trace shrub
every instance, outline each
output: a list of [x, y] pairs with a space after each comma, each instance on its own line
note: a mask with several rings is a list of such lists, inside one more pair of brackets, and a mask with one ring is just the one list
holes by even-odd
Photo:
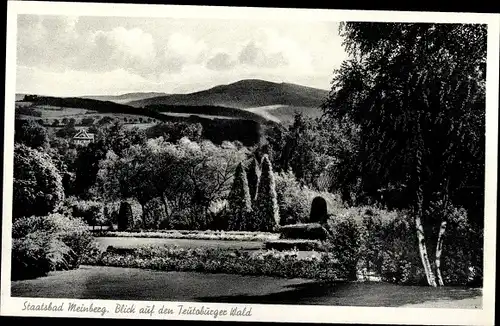
[[158, 229], [163, 222], [163, 225], [168, 224], [167, 217], [164, 206], [160, 198], [154, 198], [146, 203], [145, 208], [145, 212], [142, 214], [145, 214], [145, 220], [147, 225], [144, 227], [147, 229]]
[[342, 268], [343, 273], [351, 280], [355, 280], [357, 277], [358, 264], [361, 257], [361, 233], [358, 225], [352, 216], [346, 214], [332, 218], [327, 221], [327, 228], [331, 231], [331, 236], [328, 240], [325, 245], [326, 250], [332, 254]]
[[122, 201], [120, 205], [120, 207], [118, 215], [118, 230], [120, 231], [124, 231], [128, 229], [133, 222], [132, 209], [130, 203], [126, 202], [127, 201]]
[[56, 270], [77, 268], [92, 248], [93, 242], [93, 238], [85, 223], [80, 219], [57, 213], [42, 217], [38, 216], [24, 217], [14, 221], [12, 228], [13, 245], [12, 252], [12, 274], [14, 278], [26, 278], [46, 275], [50, 271]]
[[105, 219], [103, 203], [98, 201], [90, 200], [79, 200], [74, 197], [71, 197], [66, 200], [65, 205], [69, 207], [73, 217], [81, 217], [88, 225], [95, 227], [97, 225], [105, 225], [107, 221]]
[[280, 229], [280, 239], [308, 239], [325, 240], [331, 236], [330, 231], [328, 230], [322, 225], [318, 223], [308, 223], [304, 224], [296, 224], [281, 226]]
[[208, 216], [211, 222], [209, 226], [209, 230], [229, 230], [228, 222], [230, 218], [228, 208], [227, 210], [228, 205], [228, 201], [223, 199], [219, 199], [211, 203], [208, 209]]
[[61, 176], [48, 155], [26, 146], [22, 144], [15, 144], [14, 159], [13, 205], [13, 218], [15, 219], [24, 216], [38, 215], [42, 216], [50, 213], [54, 211], [64, 199], [64, 193]]
[[336, 214], [341, 211], [344, 211], [341, 204], [335, 195], [327, 192], [319, 192], [300, 185], [291, 170], [286, 172], [275, 173], [276, 190], [281, 220], [281, 225], [301, 223], [305, 223], [310, 222], [311, 204], [315, 197], [320, 196], [325, 199], [327, 206], [327, 210], [328, 214]]
[[383, 280], [393, 283], [402, 284], [423, 284], [425, 280], [425, 276], [419, 254], [417, 239], [415, 232], [415, 227], [408, 217], [403, 215], [391, 221], [386, 222], [381, 236], [383, 240], [382, 249], [382, 264], [380, 273]]
[[275, 176], [277, 199], [278, 202], [282, 225], [289, 224], [303, 223], [307, 222], [307, 218], [308, 216], [310, 203], [308, 201], [308, 197], [303, 188], [295, 178], [294, 173], [290, 170], [287, 172], [276, 173]]
[[326, 222], [328, 213], [327, 210], [327, 205], [326, 201], [323, 197], [319, 196], [315, 196], [311, 204], [310, 217], [310, 222], [317, 223], [315, 222], [322, 224]]
[[442, 269], [443, 280], [445, 284], [457, 284], [482, 283], [483, 247], [483, 230], [473, 228], [464, 209], [451, 208], [447, 221], [447, 226], [443, 244]]
[[257, 193], [257, 198], [254, 207], [254, 213], [257, 229], [261, 231], [274, 231], [280, 223], [280, 215], [275, 186], [274, 175], [272, 169], [271, 163], [267, 155], [264, 155], [262, 161], [262, 171], [259, 182]]
[[29, 234], [22, 238], [12, 240], [11, 269], [11, 279], [14, 280], [34, 278], [47, 275], [49, 272], [66, 266], [66, 259], [69, 255], [70, 250], [69, 247], [55, 237], [45, 232], [37, 231]]

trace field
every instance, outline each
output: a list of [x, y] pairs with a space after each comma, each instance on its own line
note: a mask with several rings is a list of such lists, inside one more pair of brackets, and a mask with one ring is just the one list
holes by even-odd
[[102, 113], [95, 111], [82, 108], [66, 107], [60, 107], [48, 105], [34, 105], [30, 102], [16, 102], [16, 107], [28, 107], [35, 112], [39, 112], [40, 116], [27, 115], [21, 114], [18, 116], [22, 119], [36, 119], [34, 120], [42, 119], [45, 126], [58, 127], [52, 125], [56, 119], [62, 125], [62, 119], [75, 119], [75, 124], [80, 125], [83, 119], [90, 118], [94, 119], [96, 122], [104, 117], [111, 117], [122, 121], [130, 127], [136, 126], [142, 129], [147, 128], [155, 124], [158, 120], [151, 118], [132, 114], [120, 113]]
[[212, 119], [237, 119], [237, 117], [219, 115], [201, 114], [186, 113], [170, 112], [162, 112], [160, 113], [167, 116], [176, 117], [188, 117], [195, 116], [203, 118]]
[[268, 106], [256, 107], [245, 109], [246, 110], [255, 113], [271, 121], [274, 121], [286, 125], [288, 125], [293, 122], [294, 117], [295, 113], [301, 113], [308, 117], [315, 118], [321, 116], [322, 113], [320, 109], [315, 108], [311, 107], [303, 107], [284, 105], [272, 105]]

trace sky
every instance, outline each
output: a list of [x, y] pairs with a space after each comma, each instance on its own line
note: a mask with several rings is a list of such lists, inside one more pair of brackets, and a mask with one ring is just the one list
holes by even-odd
[[338, 24], [330, 21], [280, 21], [168, 18], [47, 16], [37, 15], [18, 15], [17, 27], [16, 76], [16, 92], [56, 96], [115, 95], [132, 92], [188, 93], [249, 78], [254, 78], [277, 82], [287, 82], [329, 90], [334, 70], [346, 57], [338, 32]]

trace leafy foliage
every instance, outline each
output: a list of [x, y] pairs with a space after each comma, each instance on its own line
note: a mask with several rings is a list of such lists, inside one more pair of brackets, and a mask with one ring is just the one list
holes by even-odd
[[104, 206], [102, 202], [93, 200], [79, 200], [73, 197], [71, 197], [66, 200], [65, 205], [71, 209], [72, 216], [82, 218], [88, 225], [92, 226], [101, 225], [105, 225], [107, 221], [105, 220], [104, 211]]
[[145, 130], [148, 138], [155, 138], [162, 137], [166, 140], [173, 143], [177, 142], [184, 137], [186, 137], [193, 141], [200, 141], [203, 130], [203, 126], [199, 123], [177, 122], [162, 122], [164, 123], [157, 124]]
[[484, 171], [484, 115], [486, 39], [486, 27], [482, 25], [362, 23], [347, 23], [341, 25], [341, 34], [344, 38], [346, 48], [352, 56], [336, 72], [330, 96], [324, 107], [326, 116], [336, 121], [350, 120], [360, 128], [360, 151], [357, 159], [364, 192], [374, 196], [378, 189], [394, 185], [404, 191], [405, 196], [415, 199], [417, 180], [417, 158], [424, 169], [421, 176], [425, 194], [438, 190], [447, 191], [451, 197], [459, 189], [468, 185], [481, 185]]
[[361, 237], [359, 228], [355, 220], [351, 216], [348, 215], [344, 216], [338, 216], [328, 221], [328, 228], [332, 234], [326, 245], [327, 251], [333, 255], [342, 267], [345, 272], [346, 277], [351, 280], [355, 280], [357, 277], [358, 263], [360, 259]]
[[23, 216], [40, 215], [45, 215], [54, 211], [59, 205], [65, 197], [62, 183], [62, 179], [57, 169], [54, 165], [51, 159], [46, 153], [40, 152], [25, 145], [16, 143], [14, 150], [14, 171], [13, 194], [13, 219]]
[[[442, 285], [439, 262], [442, 232], [434, 243], [436, 247], [436, 279], [428, 257], [426, 237], [439, 225], [445, 225], [447, 214], [426, 214], [436, 202], [449, 202], [461, 206], [457, 195], [464, 188], [482, 188], [484, 180], [486, 29], [486, 25], [407, 23], [342, 23], [340, 29], [346, 49], [350, 56], [335, 73], [330, 95], [324, 106], [325, 116], [334, 121], [350, 121], [359, 128], [359, 146], [354, 170], [345, 181], [357, 187], [358, 197], [364, 198], [366, 204], [373, 200], [389, 207], [411, 208], [418, 236], [418, 246], [428, 285]], [[470, 212], [479, 212], [478, 218], [482, 218], [482, 203], [476, 199], [465, 203]], [[400, 196], [380, 196], [388, 190]], [[392, 200], [399, 197], [407, 200], [396, 202]]]
[[327, 210], [329, 214], [335, 214], [342, 205], [336, 196], [327, 192], [321, 192], [311, 189], [300, 184], [291, 170], [285, 172], [275, 172], [275, 179], [277, 198], [279, 208], [281, 225], [300, 223], [305, 223], [310, 221], [310, 212], [313, 199], [317, 196], [323, 197], [327, 202]]
[[85, 256], [89, 254], [93, 247], [93, 238], [88, 230], [87, 226], [82, 220], [65, 215], [59, 214], [53, 214], [46, 216], [37, 216], [25, 217], [15, 220], [12, 227], [13, 246], [12, 249], [12, 279], [29, 278], [46, 275], [50, 271], [56, 270], [77, 268], [80, 264]]
[[32, 148], [40, 150], [43, 150], [47, 148], [49, 144], [49, 140], [48, 135], [46, 128], [34, 120], [24, 120], [16, 119], [15, 122], [14, 136], [16, 143], [20, 143]]
[[[101, 162], [96, 191], [111, 199], [133, 197], [140, 203], [143, 209], [143, 219], [146, 217], [144, 210], [149, 208], [145, 205], [153, 199], [160, 198], [171, 227], [196, 228], [207, 228], [211, 224], [209, 210], [212, 204], [227, 197], [229, 193], [237, 164], [243, 160], [248, 154], [246, 148], [238, 148], [231, 144], [217, 146], [207, 141], [197, 143], [184, 138], [176, 144], [166, 142], [161, 138], [148, 141], [145, 146], [132, 146], [123, 152], [122, 158], [109, 151], [106, 159]], [[143, 227], [148, 224], [143, 220]]]
[[99, 168], [99, 164], [101, 160], [105, 159], [107, 153], [111, 150], [117, 155], [122, 155], [124, 151], [133, 145], [144, 144], [146, 140], [144, 132], [136, 128], [128, 129], [123, 127], [122, 123], [115, 122], [100, 129], [96, 136], [96, 140], [80, 150], [75, 162], [75, 171], [76, 175], [75, 184], [75, 193], [82, 196], [89, 195], [89, 191], [95, 184]]

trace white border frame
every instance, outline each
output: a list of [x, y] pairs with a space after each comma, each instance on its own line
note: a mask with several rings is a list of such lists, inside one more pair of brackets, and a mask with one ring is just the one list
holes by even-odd
[[86, 317], [99, 318], [99, 314], [62, 312], [22, 311], [25, 301], [38, 304], [52, 302], [57, 304], [62, 302], [89, 303], [105, 306], [110, 312], [103, 318], [214, 320], [211, 316], [189, 316], [127, 315], [114, 313], [115, 303], [135, 303], [137, 308], [151, 304], [174, 307], [178, 304], [200, 307], [204, 305], [214, 309], [229, 309], [240, 304], [143, 301], [45, 299], [41, 298], [10, 298], [10, 260], [11, 246], [11, 226], [13, 163], [13, 128], [16, 78], [16, 52], [17, 14], [99, 16], [202, 18], [245, 19], [266, 20], [345, 21], [402, 22], [471, 23], [488, 24], [486, 103], [486, 145], [484, 263], [483, 309], [373, 308], [320, 306], [244, 304], [252, 309], [252, 317], [223, 316], [216, 319], [223, 321], [264, 321], [287, 322], [346, 323], [389, 324], [476, 325], [494, 325], [495, 298], [497, 167], [499, 63], [500, 14], [459, 13], [369, 11], [345, 10], [221, 7], [166, 5], [105, 4], [8, 1], [7, 20], [5, 103], [3, 213], [2, 225], [3, 233], [1, 275], [1, 299], [0, 314], [8, 316]]

